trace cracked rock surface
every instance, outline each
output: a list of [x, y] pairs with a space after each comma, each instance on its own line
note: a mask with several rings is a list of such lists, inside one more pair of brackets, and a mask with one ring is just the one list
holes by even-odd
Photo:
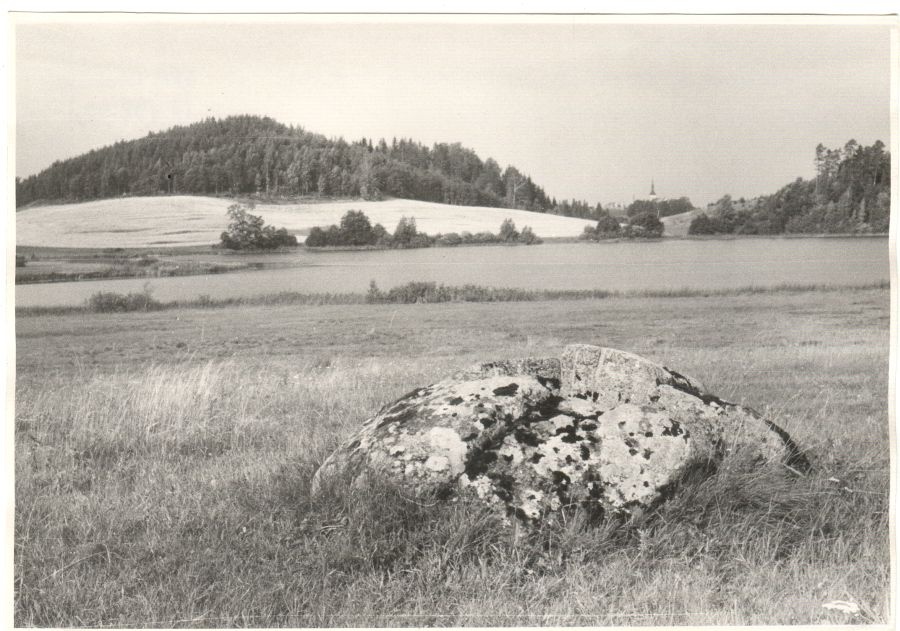
[[750, 409], [723, 401], [705, 391], [700, 382], [625, 351], [586, 345], [570, 345], [559, 358], [514, 360], [483, 364], [432, 385], [419, 388], [383, 408], [323, 463], [315, 476], [314, 487], [326, 476], [343, 475], [359, 483], [375, 468], [393, 477], [403, 486], [445, 494], [468, 493], [526, 521], [538, 520], [546, 513], [569, 505], [586, 504], [607, 513], [627, 514], [657, 502], [688, 469], [700, 465], [709, 470], [730, 450], [740, 449], [759, 462], [778, 460], [796, 469], [808, 469], [808, 463], [788, 434]]

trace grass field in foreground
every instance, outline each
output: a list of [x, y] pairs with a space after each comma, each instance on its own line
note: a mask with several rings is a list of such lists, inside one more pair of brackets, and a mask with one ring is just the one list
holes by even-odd
[[[762, 624], [887, 622], [889, 602], [887, 365], [889, 313], [887, 289], [673, 298], [623, 297], [599, 300], [475, 304], [254, 306], [107, 315], [33, 316], [17, 320], [15, 614], [18, 626], [220, 626], [607, 625]], [[589, 527], [578, 517], [518, 538], [467, 504], [413, 502], [388, 486], [359, 495], [337, 489], [320, 500], [309, 497], [309, 478], [318, 463], [380, 405], [466, 365], [495, 358], [554, 354], [571, 341], [628, 349], [697, 377], [721, 397], [755, 407], [789, 431], [810, 454], [817, 469], [808, 479], [785, 478], [777, 469], [746, 473], [734, 462], [708, 483], [689, 485], [659, 510], [619, 529]], [[858, 617], [822, 608], [830, 600], [851, 600], [862, 607]]]

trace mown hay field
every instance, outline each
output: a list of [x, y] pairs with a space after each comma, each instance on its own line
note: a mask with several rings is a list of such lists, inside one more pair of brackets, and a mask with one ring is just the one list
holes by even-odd
[[[133, 248], [207, 245], [217, 243], [228, 222], [226, 210], [235, 200], [197, 196], [158, 196], [121, 198], [80, 203], [31, 207], [16, 213], [16, 244], [22, 246], [101, 248]], [[401, 217], [415, 217], [418, 230], [430, 234], [468, 231], [474, 233], [485, 231], [497, 233], [503, 220], [510, 217], [519, 229], [528, 224], [542, 238], [577, 237], [590, 221], [525, 211], [485, 207], [458, 206], [402, 199], [392, 199], [383, 201], [334, 201], [318, 203], [258, 204], [253, 213], [262, 216], [267, 224], [300, 234], [299, 241], [313, 227], [337, 224], [348, 210], [362, 210], [374, 223], [380, 223], [392, 233]]]
[[[18, 626], [203, 626], [644, 625], [888, 623], [889, 612], [888, 289], [867, 289], [697, 297], [616, 297], [596, 300], [477, 304], [239, 306], [140, 313], [28, 316], [17, 319], [16, 396], [15, 621]], [[533, 533], [506, 527], [466, 502], [430, 502], [388, 485], [356, 491], [336, 487], [315, 498], [308, 487], [317, 464], [382, 404], [466, 365], [495, 358], [550, 355], [575, 341], [624, 348], [692, 375], [725, 399], [754, 407], [790, 432], [812, 459], [816, 471], [801, 479], [775, 467], [750, 470], [726, 461], [719, 475], [705, 482], [689, 482], [668, 502], [633, 522], [591, 526], [576, 512]], [[858, 615], [822, 608], [831, 600], [850, 600], [860, 607]]]

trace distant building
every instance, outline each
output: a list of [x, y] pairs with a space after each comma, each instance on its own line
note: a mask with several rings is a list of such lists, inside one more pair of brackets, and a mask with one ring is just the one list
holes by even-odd
[[651, 201], [656, 201], [658, 198], [655, 192], [655, 184], [653, 179], [651, 179], [651, 188], [650, 193], [648, 199]]

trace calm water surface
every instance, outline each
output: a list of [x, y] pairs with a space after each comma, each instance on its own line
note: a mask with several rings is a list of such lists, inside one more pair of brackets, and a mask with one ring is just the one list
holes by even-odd
[[[456, 285], [469, 283], [495, 287], [583, 290], [587, 289], [634, 290], [692, 288], [726, 288], [785, 284], [857, 284], [889, 280], [888, 238], [761, 238], [726, 240], [679, 240], [639, 243], [561, 243], [527, 247], [491, 246], [382, 251], [297, 253], [272, 256], [272, 263], [290, 263], [296, 267], [215, 275], [151, 279], [154, 297], [162, 301], [194, 299], [205, 293], [213, 298], [240, 297], [285, 291], [314, 292], [365, 292], [373, 279], [382, 290], [411, 281], [433, 281]], [[79, 305], [96, 291], [132, 292], [142, 290], [145, 279], [120, 279], [16, 286], [17, 306]]]

